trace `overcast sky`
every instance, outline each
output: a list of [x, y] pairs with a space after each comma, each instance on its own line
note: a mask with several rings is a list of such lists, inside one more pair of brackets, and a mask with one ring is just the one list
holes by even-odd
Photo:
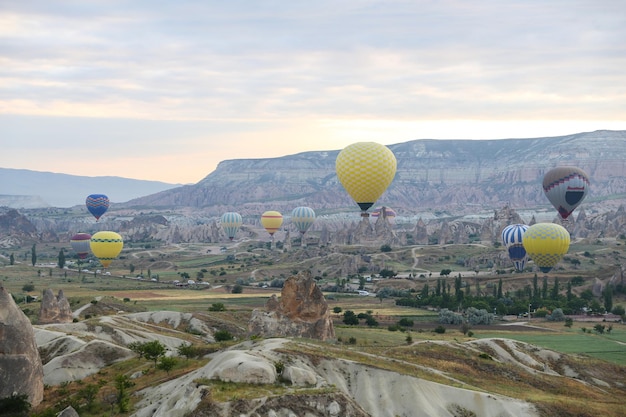
[[626, 130], [626, 2], [619, 0], [418, 0], [394, 1], [356, 0], [276, 1], [42, 0], [0, 0], [0, 166], [92, 176], [111, 175], [176, 183], [195, 183], [213, 171], [221, 160], [275, 157], [311, 150], [340, 149], [353, 142], [369, 140], [390, 145], [416, 139], [489, 139], [554, 136], [604, 129]]

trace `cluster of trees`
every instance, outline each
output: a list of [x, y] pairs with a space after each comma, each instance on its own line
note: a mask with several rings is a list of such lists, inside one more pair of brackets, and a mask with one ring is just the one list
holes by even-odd
[[442, 278], [437, 279], [435, 287], [431, 288], [428, 283], [424, 284], [422, 291], [396, 299], [396, 304], [401, 306], [422, 307], [428, 306], [452, 310], [472, 308], [483, 310], [501, 315], [513, 314], [518, 315], [526, 313], [531, 309], [544, 309], [550, 311], [561, 309], [565, 315], [578, 314], [585, 312], [603, 313], [606, 311], [621, 315], [625, 314], [621, 306], [613, 307], [613, 294], [626, 290], [621, 284], [613, 288], [608, 286], [604, 291], [601, 299], [596, 298], [590, 290], [586, 290], [577, 295], [573, 293], [573, 288], [584, 283], [582, 277], [574, 277], [563, 285], [556, 276], [551, 284], [545, 276], [540, 284], [538, 276], [535, 274], [532, 285], [513, 291], [506, 291], [503, 287], [503, 281], [501, 278], [497, 284], [484, 292], [477, 280], [474, 289], [468, 282], [464, 282], [460, 276], [456, 277], [452, 283]]

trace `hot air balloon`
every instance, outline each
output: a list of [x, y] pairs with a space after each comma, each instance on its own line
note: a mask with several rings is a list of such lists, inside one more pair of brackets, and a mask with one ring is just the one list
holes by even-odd
[[543, 189], [547, 198], [550, 202], [557, 210], [561, 218], [565, 219], [578, 207], [585, 197], [590, 185], [589, 179], [586, 173], [582, 170], [576, 167], [570, 166], [561, 166], [550, 170], [544, 175], [543, 182]]
[[390, 207], [382, 206], [383, 207], [378, 207], [374, 209], [371, 213], [372, 218], [377, 218], [382, 214], [380, 213], [384, 213], [384, 217], [387, 218], [390, 223], [393, 224], [395, 220], [394, 220], [396, 216], [396, 212], [392, 209]]
[[221, 225], [228, 238], [232, 241], [237, 232], [242, 224], [242, 217], [239, 213], [233, 212], [225, 212], [221, 217], [220, 222], [221, 220]]
[[269, 234], [273, 237], [274, 233], [279, 230], [280, 226], [281, 226], [283, 221], [283, 217], [281, 213], [277, 211], [267, 211], [262, 214], [261, 219], [261, 224]]
[[336, 172], [339, 180], [348, 193], [359, 206], [363, 217], [368, 217], [367, 211], [383, 193], [392, 182], [396, 172], [397, 162], [393, 152], [385, 146], [374, 142], [358, 142], [345, 147], [338, 155], [336, 161]]
[[123, 247], [123, 242], [122, 238], [118, 233], [110, 231], [100, 231], [91, 236], [90, 247], [92, 252], [100, 261], [103, 267], [107, 268], [114, 259], [117, 258]]
[[529, 227], [523, 234], [522, 238], [523, 246], [529, 256], [539, 268], [542, 272], [547, 273], [561, 260], [563, 256], [568, 250], [570, 242], [570, 236], [567, 230], [563, 227], [557, 224], [551, 223], [538, 223]]
[[527, 258], [527, 254], [522, 241], [523, 235], [528, 228], [528, 226], [523, 224], [513, 224], [504, 228], [501, 234], [503, 244], [508, 251], [510, 259], [512, 260], [515, 267], [518, 271], [523, 271]]
[[77, 255], [79, 259], [85, 259], [88, 255], [90, 251], [90, 243], [91, 235], [87, 233], [78, 233], [71, 237], [70, 244], [72, 248]]
[[108, 210], [109, 206], [109, 199], [106, 195], [102, 194], [90, 194], [86, 199], [86, 204], [87, 208], [92, 215], [96, 218], [96, 221]]
[[306, 207], [297, 207], [292, 210], [291, 217], [292, 222], [296, 227], [303, 236], [306, 232], [314, 222], [316, 217], [315, 212], [312, 208]]

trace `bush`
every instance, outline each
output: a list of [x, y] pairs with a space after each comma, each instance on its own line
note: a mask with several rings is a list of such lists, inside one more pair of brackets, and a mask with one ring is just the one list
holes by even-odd
[[225, 305], [222, 303], [213, 303], [209, 308], [208, 310], [211, 311], [215, 312], [222, 311], [226, 311]]
[[402, 318], [398, 321], [398, 325], [405, 327], [413, 327], [414, 323], [413, 320], [406, 318]]
[[558, 308], [554, 310], [553, 310], [552, 314], [551, 314], [547, 316], [546, 317], [548, 321], [555, 321], [559, 322], [561, 321], [565, 321], [565, 316], [562, 309]]
[[226, 330], [219, 330], [214, 333], [214, 337], [217, 342], [226, 341], [232, 340], [234, 338], [232, 334]]
[[460, 325], [463, 321], [463, 317], [462, 316], [451, 311], [447, 309], [442, 309], [439, 313], [439, 323], [446, 324]]
[[444, 334], [446, 330], [446, 328], [444, 326], [440, 325], [434, 329], [434, 332], [440, 334]]

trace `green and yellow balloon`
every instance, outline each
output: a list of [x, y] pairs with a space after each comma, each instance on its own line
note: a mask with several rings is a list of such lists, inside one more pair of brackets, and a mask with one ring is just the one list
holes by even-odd
[[110, 231], [100, 231], [91, 236], [90, 244], [90, 248], [92, 252], [100, 261], [103, 267], [106, 268], [110, 265], [113, 260], [117, 258], [123, 248], [123, 239], [118, 233]]
[[569, 232], [563, 227], [557, 224], [551, 223], [538, 223], [529, 227], [524, 233], [522, 237], [523, 246], [526, 251], [529, 258], [532, 259], [542, 272], [547, 273], [560, 261], [569, 248], [570, 240]]

